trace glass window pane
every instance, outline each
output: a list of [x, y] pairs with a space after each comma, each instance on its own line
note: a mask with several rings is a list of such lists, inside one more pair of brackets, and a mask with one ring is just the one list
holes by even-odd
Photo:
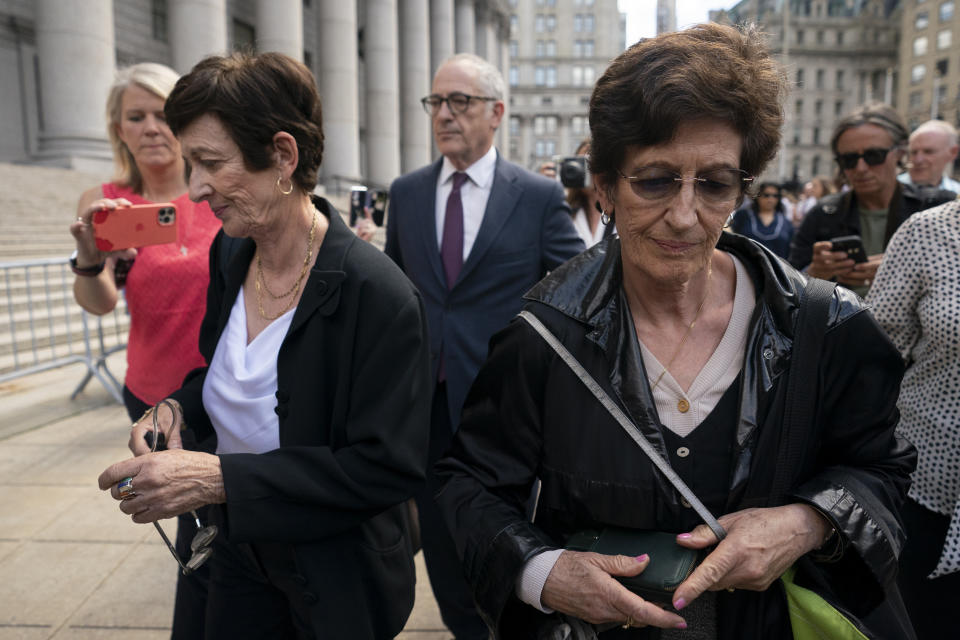
[[913, 44], [913, 56], [924, 56], [927, 52], [928, 40], [926, 36], [919, 36], [914, 39]]

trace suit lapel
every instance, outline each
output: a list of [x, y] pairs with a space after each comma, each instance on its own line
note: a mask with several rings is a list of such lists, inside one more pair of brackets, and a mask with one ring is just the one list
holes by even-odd
[[498, 153], [491, 191], [477, 237], [454, 286], [463, 281], [482, 259], [484, 255], [493, 245], [495, 240], [512, 213], [522, 193], [522, 188], [516, 183], [517, 173], [511, 166], [504, 163]]
[[436, 203], [437, 183], [441, 169], [442, 158], [433, 164], [432, 171], [422, 173], [418, 184], [414, 185], [412, 191], [412, 214], [419, 217], [417, 232], [423, 243], [424, 254], [429, 261], [431, 270], [439, 283], [446, 289], [446, 278], [437, 241], [436, 210]]

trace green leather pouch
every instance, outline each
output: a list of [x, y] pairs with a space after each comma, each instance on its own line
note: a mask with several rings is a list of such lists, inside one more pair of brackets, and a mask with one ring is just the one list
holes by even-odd
[[632, 592], [649, 601], [660, 604], [671, 604], [673, 592], [692, 572], [702, 558], [702, 551], [682, 548], [676, 541], [676, 534], [654, 531], [637, 530], [614, 527], [608, 527], [601, 530], [585, 530], [574, 534], [568, 540], [565, 548], [569, 550], [594, 552], [606, 555], [624, 555], [633, 557], [648, 554], [650, 558], [647, 568], [638, 575], [630, 577], [614, 577]]

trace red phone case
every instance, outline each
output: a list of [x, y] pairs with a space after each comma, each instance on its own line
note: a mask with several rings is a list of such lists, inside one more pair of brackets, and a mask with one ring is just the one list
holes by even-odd
[[92, 222], [97, 248], [105, 252], [152, 245], [176, 242], [178, 237], [177, 224], [177, 207], [171, 203], [151, 204], [120, 207], [112, 211], [102, 210], [94, 212]]

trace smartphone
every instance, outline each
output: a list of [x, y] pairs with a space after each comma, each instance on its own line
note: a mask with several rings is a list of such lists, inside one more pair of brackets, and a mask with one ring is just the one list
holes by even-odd
[[176, 242], [178, 237], [177, 226], [177, 208], [172, 202], [118, 207], [114, 210], [102, 210], [94, 212], [92, 219], [93, 229], [97, 248], [103, 252]]
[[372, 191], [370, 196], [372, 211], [372, 221], [378, 226], [382, 226], [384, 219], [386, 209], [388, 194], [386, 190], [378, 189]]
[[867, 256], [860, 236], [856, 235], [851, 235], [833, 238], [830, 241], [832, 245], [831, 250], [836, 252], [843, 251], [847, 253], [848, 257], [852, 259], [857, 263], [862, 263], [867, 261]]
[[349, 226], [352, 228], [356, 226], [358, 219], [365, 217], [364, 208], [367, 204], [367, 186], [356, 185], [351, 187], [349, 219]]

